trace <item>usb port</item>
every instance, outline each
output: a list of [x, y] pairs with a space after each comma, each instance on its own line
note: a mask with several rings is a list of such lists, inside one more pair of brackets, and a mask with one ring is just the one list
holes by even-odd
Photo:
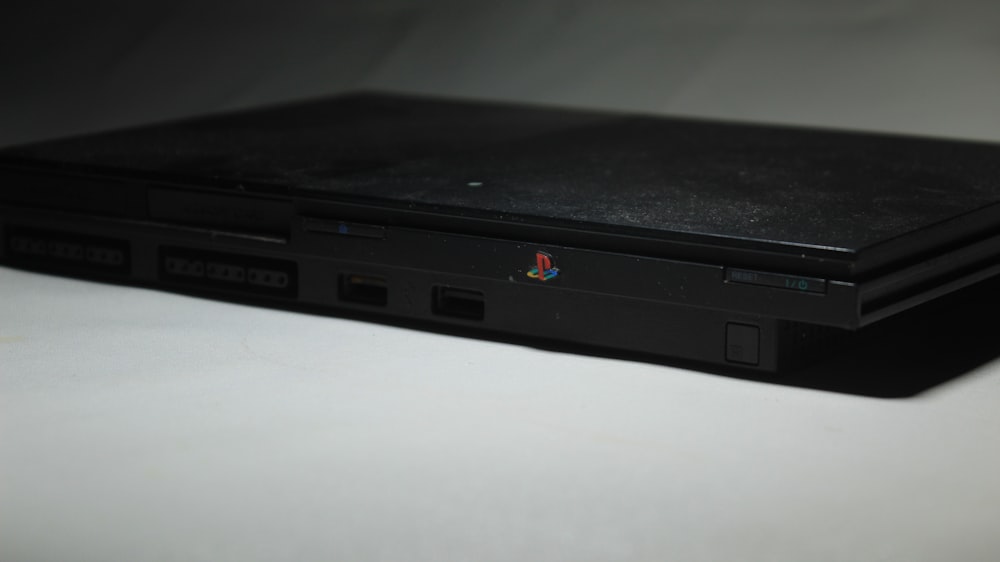
[[433, 314], [473, 320], [484, 320], [485, 298], [481, 291], [461, 288], [442, 286], [437, 286], [432, 289], [432, 310]]
[[341, 274], [339, 280], [339, 299], [343, 301], [375, 306], [383, 306], [387, 304], [388, 291], [386, 278], [378, 276], [355, 274]]

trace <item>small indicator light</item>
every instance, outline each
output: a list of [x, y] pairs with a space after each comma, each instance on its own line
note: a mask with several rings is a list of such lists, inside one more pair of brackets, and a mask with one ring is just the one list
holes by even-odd
[[535, 254], [536, 264], [526, 274], [529, 278], [536, 279], [544, 282], [552, 279], [558, 276], [560, 272], [558, 268], [554, 266], [553, 259], [551, 255], [545, 252], [539, 251]]

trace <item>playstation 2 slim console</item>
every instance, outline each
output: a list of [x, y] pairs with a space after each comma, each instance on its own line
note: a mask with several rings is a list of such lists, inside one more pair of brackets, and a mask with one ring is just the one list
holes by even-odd
[[0, 152], [0, 261], [3, 265], [229, 299], [533, 342], [767, 371], [785, 370], [821, 356], [848, 333], [1000, 273], [1000, 145], [924, 138], [574, 110], [372, 93], [361, 93], [7, 148]]

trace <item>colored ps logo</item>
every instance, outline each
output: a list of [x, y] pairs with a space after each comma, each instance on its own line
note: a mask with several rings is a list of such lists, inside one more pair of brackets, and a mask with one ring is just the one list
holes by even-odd
[[553, 265], [553, 259], [551, 255], [545, 252], [539, 251], [535, 254], [536, 261], [536, 265], [528, 271], [526, 275], [530, 278], [545, 281], [551, 280], [559, 275], [559, 269]]

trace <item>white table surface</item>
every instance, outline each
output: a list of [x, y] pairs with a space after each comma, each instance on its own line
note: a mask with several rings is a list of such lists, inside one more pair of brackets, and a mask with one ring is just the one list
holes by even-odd
[[0, 268], [0, 559], [5, 560], [766, 560], [989, 560], [1000, 551], [1000, 407], [1000, 361], [994, 360], [908, 398], [878, 398], [722, 376], [653, 364], [575, 355], [341, 319], [223, 303], [138, 288], [107, 285]]

